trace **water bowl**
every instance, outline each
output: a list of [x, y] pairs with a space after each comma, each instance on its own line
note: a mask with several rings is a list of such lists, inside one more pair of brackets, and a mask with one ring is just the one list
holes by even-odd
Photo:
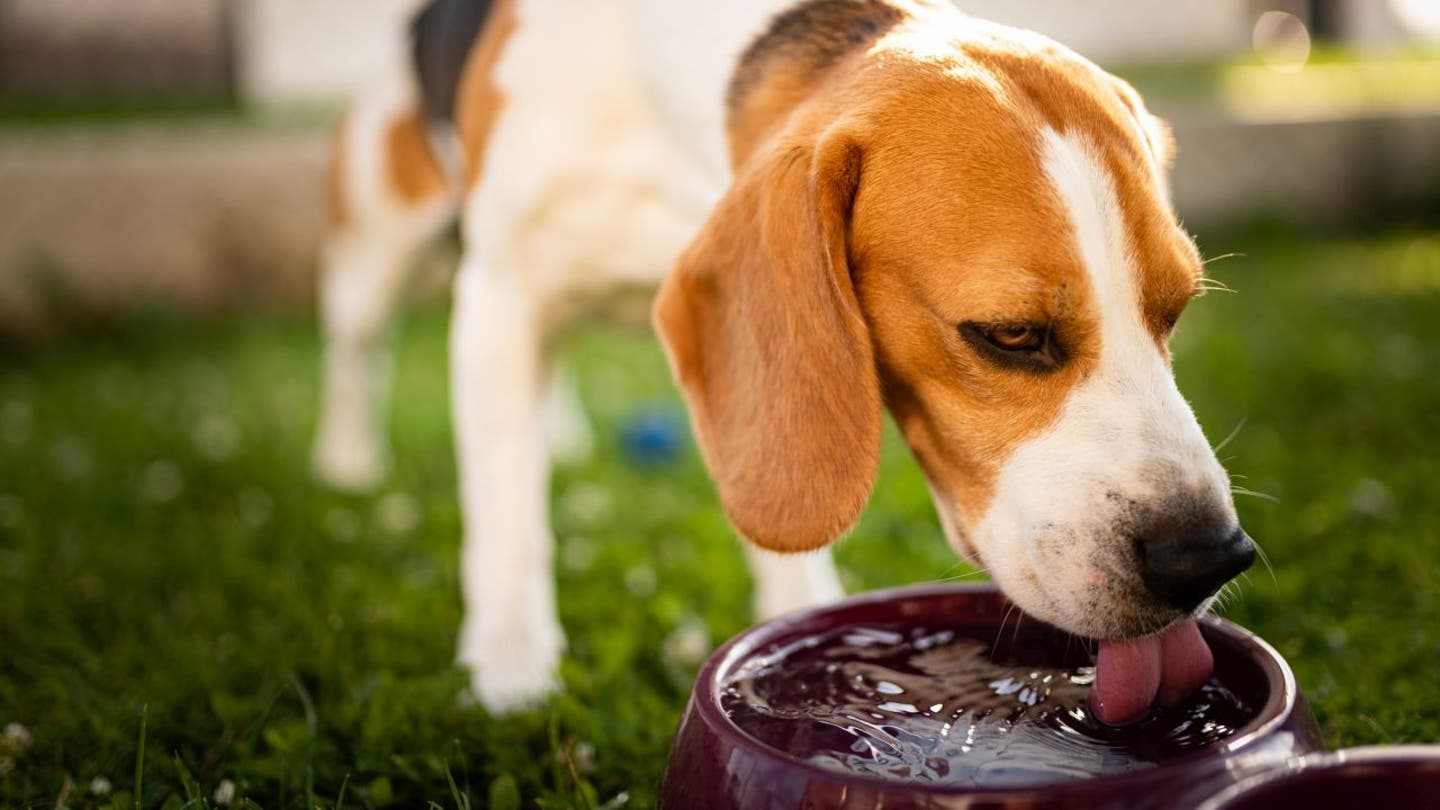
[[1365, 747], [1311, 755], [1294, 760], [1280, 767], [1250, 777], [1226, 789], [1203, 805], [1206, 810], [1258, 810], [1262, 808], [1304, 807], [1308, 810], [1329, 810], [1333, 808], [1406, 808], [1410, 810], [1440, 810], [1440, 745]]
[[992, 585], [914, 587], [864, 594], [824, 608], [785, 616], [749, 629], [714, 652], [697, 677], [660, 789], [660, 808], [888, 808], [1152, 808], [1193, 806], [1252, 775], [1323, 748], [1318, 729], [1286, 663], [1267, 643], [1231, 622], [1206, 618], [1200, 627], [1215, 656], [1215, 677], [1196, 695], [1133, 726], [1113, 730], [1091, 718], [1084, 699], [1092, 673], [1088, 643], [1019, 613]]

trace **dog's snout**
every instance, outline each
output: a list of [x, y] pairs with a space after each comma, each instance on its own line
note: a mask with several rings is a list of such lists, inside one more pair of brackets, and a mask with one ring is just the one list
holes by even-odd
[[1221, 586], [1251, 566], [1256, 555], [1255, 543], [1239, 528], [1206, 534], [1185, 533], [1151, 539], [1139, 544], [1143, 582], [1157, 597], [1175, 608], [1190, 611], [1218, 591]]

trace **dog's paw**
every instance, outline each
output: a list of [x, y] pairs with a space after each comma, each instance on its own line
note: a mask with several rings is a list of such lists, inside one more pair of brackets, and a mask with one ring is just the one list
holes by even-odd
[[844, 590], [828, 550], [799, 554], [780, 554], [751, 548], [750, 553], [752, 568], [755, 575], [754, 610], [757, 619], [766, 620], [797, 611], [830, 604], [844, 597]]
[[758, 594], [754, 601], [753, 609], [757, 619], [768, 620], [791, 613], [827, 605], [840, 600], [845, 595], [837, 580], [833, 587], [827, 584], [814, 588], [798, 588], [793, 591], [780, 593], [772, 592]]
[[331, 434], [322, 434], [315, 444], [312, 454], [312, 470], [317, 479], [329, 487], [343, 492], [362, 493], [374, 492], [385, 479], [389, 469], [388, 454], [369, 441], [341, 438]]
[[562, 690], [557, 670], [563, 653], [563, 637], [556, 631], [533, 634], [511, 634], [508, 638], [488, 641], [472, 651], [461, 650], [457, 663], [468, 671], [470, 680], [467, 702], [477, 703], [494, 715], [510, 714], [539, 707], [548, 698]]

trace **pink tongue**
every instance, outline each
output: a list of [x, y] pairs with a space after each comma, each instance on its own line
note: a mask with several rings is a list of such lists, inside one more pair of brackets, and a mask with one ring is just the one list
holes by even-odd
[[1179, 701], [1207, 681], [1213, 669], [1213, 656], [1201, 636], [1194, 620], [1186, 620], [1157, 635], [1123, 641], [1101, 641], [1097, 658], [1095, 683], [1092, 687], [1090, 701], [1093, 712], [1100, 721], [1113, 725], [1126, 724], [1143, 716], [1157, 699], [1163, 705], [1169, 705]]

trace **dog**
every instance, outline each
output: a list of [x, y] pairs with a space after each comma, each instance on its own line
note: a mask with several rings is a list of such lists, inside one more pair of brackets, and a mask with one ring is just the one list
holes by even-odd
[[749, 547], [761, 617], [831, 600], [842, 594], [827, 549], [858, 520], [876, 479], [883, 410], [888, 408], [927, 479], [947, 541], [1029, 614], [1100, 644], [1092, 703], [1103, 720], [1124, 721], [1199, 686], [1212, 664], [1195, 624], [1222, 585], [1250, 565], [1256, 550], [1237, 519], [1228, 479], [1173, 378], [1167, 340], [1200, 284], [1203, 262], [1169, 202], [1172, 137], [1129, 85], [1046, 37], [970, 18], [946, 0], [736, 0], [717, 4], [658, 0], [433, 0], [415, 23], [416, 59], [349, 107], [336, 140], [331, 193], [336, 214], [323, 259], [324, 394], [314, 460], [321, 477], [343, 487], [372, 486], [384, 472], [382, 331], [401, 295], [415, 250], [459, 215], [463, 245], [451, 325], [452, 400], [464, 527], [459, 662], [471, 672], [474, 695], [495, 713], [531, 705], [553, 690], [564, 639], [556, 614], [547, 495], [550, 453], [582, 442], [565, 384], [552, 382], [547, 338], [577, 313], [623, 293], [656, 291], [652, 316], [724, 510]]

